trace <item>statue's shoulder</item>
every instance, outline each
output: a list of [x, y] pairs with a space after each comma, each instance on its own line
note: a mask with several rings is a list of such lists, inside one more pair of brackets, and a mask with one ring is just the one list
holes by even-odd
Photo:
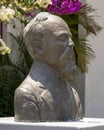
[[32, 91], [40, 88], [44, 88], [43, 83], [42, 85], [41, 81], [36, 80], [32, 78], [29, 76], [28, 75], [20, 85], [19, 85], [18, 89], [27, 90], [29, 91], [30, 89]]

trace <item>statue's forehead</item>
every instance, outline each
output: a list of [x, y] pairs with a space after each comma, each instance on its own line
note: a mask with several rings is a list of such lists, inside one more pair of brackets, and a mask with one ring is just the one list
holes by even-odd
[[[43, 17], [43, 18], [39, 16], [38, 16], [31, 21], [26, 28], [27, 31], [25, 32], [29, 32], [28, 31], [34, 34], [36, 33], [37, 34], [38, 32], [44, 34], [45, 32], [49, 32], [49, 31], [55, 34], [56, 35], [58, 35], [64, 33], [69, 34], [67, 35], [71, 36], [71, 33], [69, 28], [65, 21], [61, 18], [57, 16], [53, 15], [48, 15], [48, 17]], [[46, 18], [48, 19], [45, 19]]]
[[44, 29], [42, 30], [47, 30], [47, 32], [51, 32], [55, 34], [55, 35], [59, 35], [63, 33], [65, 34], [69, 34], [67, 35], [71, 36], [71, 33], [69, 28], [65, 22], [62, 22], [62, 24], [59, 20], [59, 22], [57, 21], [53, 21], [49, 22], [50, 21], [43, 23], [42, 28]]
[[70, 31], [68, 26], [66, 22], [60, 17], [55, 15], [49, 15], [48, 19], [43, 23], [47, 25], [47, 27], [50, 27], [50, 29], [57, 30], [63, 30]]

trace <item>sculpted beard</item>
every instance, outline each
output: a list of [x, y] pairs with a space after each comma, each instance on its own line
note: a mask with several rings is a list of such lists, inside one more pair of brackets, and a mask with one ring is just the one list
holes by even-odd
[[60, 61], [59, 68], [59, 75], [62, 79], [67, 80], [73, 80], [74, 77], [77, 72], [77, 67], [75, 63], [75, 58], [73, 49], [69, 47], [67, 47], [63, 54], [61, 56], [59, 60]]
[[[57, 74], [61, 79], [69, 81], [67, 80], [73, 80], [74, 77], [78, 71], [77, 67], [75, 63], [75, 57], [74, 53], [73, 48], [67, 47], [63, 53], [60, 57], [59, 60], [59, 64], [58, 68], [53, 66], [51, 67], [55, 69]], [[48, 63], [45, 59], [43, 55], [38, 55], [40, 54], [35, 53], [35, 56], [33, 52], [34, 50], [32, 49], [34, 48], [30, 49], [30, 51], [29, 51], [34, 60], [35, 60], [48, 64]]]

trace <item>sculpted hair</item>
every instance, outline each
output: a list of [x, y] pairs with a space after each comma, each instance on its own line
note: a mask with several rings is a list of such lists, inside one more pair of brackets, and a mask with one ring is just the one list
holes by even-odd
[[[42, 23], [46, 21], [46, 19], [47, 21], [50, 14], [46, 12], [43, 12], [38, 14], [37, 15], [32, 21], [31, 19], [31, 22], [27, 24], [27, 25], [24, 29], [24, 35], [23, 33], [24, 37], [25, 43], [27, 47], [28, 51], [33, 58], [36, 59], [38, 58], [38, 61], [40, 57], [42, 59], [40, 55], [36, 53], [34, 49], [33, 51], [33, 47], [31, 46], [34, 40], [35, 34], [34, 36], [33, 38], [33, 34], [37, 33], [36, 34], [39, 35], [41, 35], [41, 40], [42, 38], [43, 32], [42, 34], [43, 30], [42, 27]], [[40, 43], [36, 43], [39, 45], [36, 45], [37, 49], [41, 46], [42, 42], [40, 39]]]
[[[27, 40], [27, 39], [31, 34], [31, 32], [32, 32], [36, 31], [41, 32], [42, 28], [41, 23], [46, 21], [48, 18], [48, 17], [50, 14], [46, 12], [42, 12], [38, 14], [37, 15], [30, 23], [26, 24], [28, 25], [24, 28], [24, 39]], [[28, 36], [28, 37], [27, 37], [27, 36]]]

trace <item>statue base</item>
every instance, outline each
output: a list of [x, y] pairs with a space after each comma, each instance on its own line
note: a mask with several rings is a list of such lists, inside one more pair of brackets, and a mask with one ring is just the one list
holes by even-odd
[[14, 122], [14, 118], [12, 117], [8, 117], [10, 118], [0, 118], [0, 130], [104, 130], [104, 118], [85, 118], [78, 121], [61, 122], [44, 122], [32, 123], [18, 122]]

